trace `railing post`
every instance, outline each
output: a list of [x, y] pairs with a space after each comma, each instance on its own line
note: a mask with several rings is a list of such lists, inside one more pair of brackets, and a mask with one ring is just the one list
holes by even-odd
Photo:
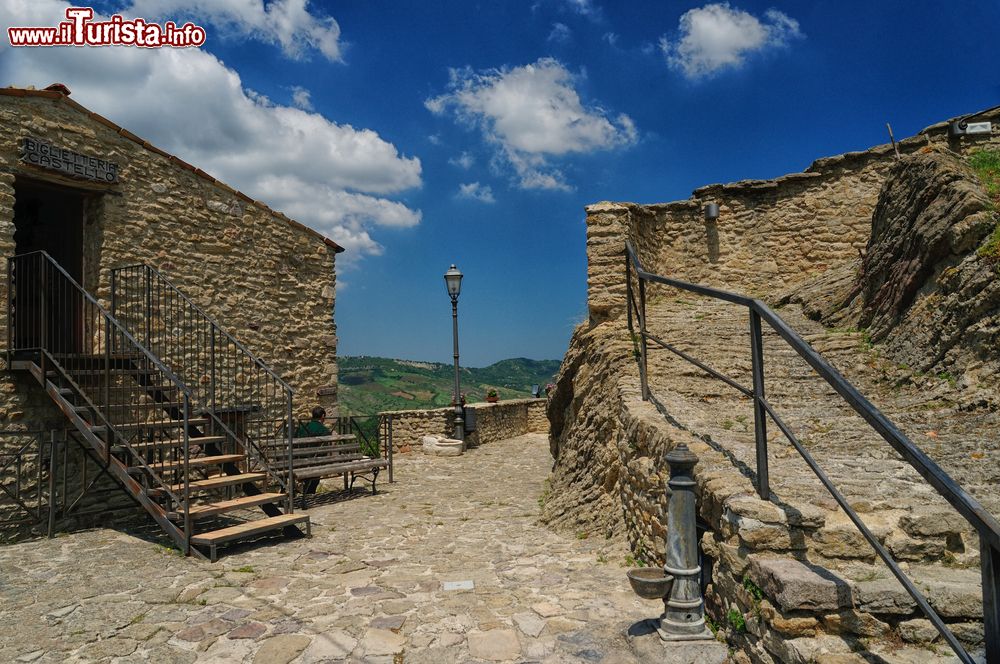
[[7, 364], [6, 368], [10, 370], [13, 359], [13, 328], [14, 324], [12, 303], [14, 296], [14, 258], [7, 258], [7, 291], [6, 295], [7, 315], [6, 325], [7, 345]]
[[216, 412], [216, 339], [215, 326], [210, 324], [210, 401], [212, 412]]
[[151, 278], [151, 273], [148, 266], [144, 266], [145, 284], [145, 345], [147, 349], [151, 349], [151, 329], [152, 307]]
[[626, 293], [626, 300], [627, 320], [629, 332], [634, 336], [633, 315], [632, 309], [633, 293], [631, 281], [631, 273], [630, 258], [627, 248], [625, 254], [625, 271]]
[[1000, 553], [986, 537], [981, 535], [980, 539], [981, 545], [980, 557], [981, 561], [984, 622], [986, 660], [987, 664], [1000, 664]]
[[646, 325], [646, 305], [645, 282], [640, 276], [639, 280], [640, 302], [639, 316], [640, 332], [640, 370], [641, 392], [642, 400], [645, 401], [649, 400], [650, 394], [648, 385], [647, 362], [647, 356], [648, 352], [646, 334], [647, 330]]
[[393, 439], [392, 435], [393, 431], [392, 422], [392, 415], [387, 415], [387, 441], [388, 459], [389, 465], [388, 469], [389, 483], [393, 483]]
[[110, 295], [111, 313], [112, 317], [117, 318], [117, 269], [112, 269], [110, 276]]
[[[104, 406], [107, 410], [109, 417], [111, 416], [110, 401], [111, 373], [111, 326], [108, 320], [102, 317], [98, 316], [98, 321], [102, 322], [104, 327], [104, 344], [105, 348], [104, 357], [105, 364], [104, 379]], [[105, 464], [110, 463], [110, 456], [112, 436], [109, 431], [106, 435], [107, 441], [105, 448]]]
[[760, 314], [754, 309], [750, 308], [750, 336], [752, 363], [754, 420], [756, 453], [757, 479], [757, 491], [762, 500], [770, 500], [767, 442], [766, 423], [766, 412], [762, 401], [765, 397], [762, 336]]
[[45, 254], [38, 254], [39, 261], [40, 275], [39, 281], [40, 287], [41, 329], [39, 330], [40, 346], [40, 364], [44, 381], [47, 371], [46, 356], [45, 351], [47, 347], [48, 325], [48, 313], [47, 309], [48, 305], [47, 292], [47, 272], [46, 267]]
[[56, 449], [56, 430], [50, 430], [50, 443], [49, 466], [48, 489], [48, 510], [47, 537], [50, 539], [54, 537], [55, 503], [55, 478], [57, 465], [56, 460], [57, 456]]
[[185, 556], [189, 556], [191, 552], [192, 524], [190, 512], [190, 459], [189, 428], [190, 398], [188, 394], [184, 394], [183, 399], [183, 433], [182, 438], [183, 446], [184, 476], [184, 526], [185, 548]]
[[287, 468], [288, 472], [287, 477], [288, 502], [286, 512], [291, 515], [294, 511], [294, 504], [295, 484], [293, 468], [293, 446], [292, 441], [294, 432], [293, 429], [293, 409], [291, 396], [286, 389], [287, 409], [287, 431], [286, 435], [287, 455]]

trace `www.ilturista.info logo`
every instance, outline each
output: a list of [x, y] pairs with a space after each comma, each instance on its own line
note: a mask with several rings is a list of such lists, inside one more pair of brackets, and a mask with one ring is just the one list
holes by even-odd
[[118, 45], [148, 48], [173, 47], [180, 48], [201, 46], [206, 40], [206, 29], [189, 22], [180, 27], [170, 20], [162, 25], [146, 21], [142, 18], [126, 19], [117, 14], [104, 21], [93, 21], [94, 11], [89, 7], [70, 7], [65, 10], [66, 20], [53, 27], [9, 27], [7, 31], [10, 45], [16, 47], [61, 46], [105, 46]]

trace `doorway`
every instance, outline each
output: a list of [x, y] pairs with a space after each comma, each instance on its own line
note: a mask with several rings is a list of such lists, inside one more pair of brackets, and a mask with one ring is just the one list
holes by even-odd
[[[24, 273], [16, 275], [14, 299], [13, 342], [16, 349], [35, 349], [44, 347], [53, 353], [75, 353], [81, 350], [83, 335], [83, 302], [79, 292], [55, 269], [40, 257], [21, 259], [14, 265]], [[15, 255], [20, 256], [44, 250], [76, 283], [82, 283], [84, 211], [88, 192], [18, 178], [15, 182], [14, 225]]]

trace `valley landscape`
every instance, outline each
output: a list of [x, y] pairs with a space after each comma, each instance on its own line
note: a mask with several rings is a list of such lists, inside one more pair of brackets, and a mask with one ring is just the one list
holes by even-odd
[[[388, 410], [420, 409], [447, 406], [452, 402], [454, 373], [453, 366], [448, 364], [366, 356], [344, 356], [339, 359], [339, 402], [342, 415], [366, 415]], [[501, 400], [531, 397], [532, 385], [538, 385], [542, 390], [547, 383], [553, 382], [560, 365], [560, 360], [535, 360], [513, 357], [482, 368], [461, 367], [462, 391], [470, 403], [484, 400], [488, 389], [495, 387]]]

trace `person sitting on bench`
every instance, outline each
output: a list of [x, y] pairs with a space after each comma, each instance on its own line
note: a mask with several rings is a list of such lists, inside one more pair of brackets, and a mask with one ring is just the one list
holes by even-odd
[[[314, 437], [327, 436], [331, 435], [331, 431], [324, 423], [326, 416], [326, 412], [324, 408], [318, 406], [313, 408], [311, 413], [312, 419], [308, 422], [304, 424], [300, 424], [296, 433], [296, 438], [307, 437]], [[314, 494], [320, 482], [319, 478], [304, 480], [303, 490], [305, 494]]]

